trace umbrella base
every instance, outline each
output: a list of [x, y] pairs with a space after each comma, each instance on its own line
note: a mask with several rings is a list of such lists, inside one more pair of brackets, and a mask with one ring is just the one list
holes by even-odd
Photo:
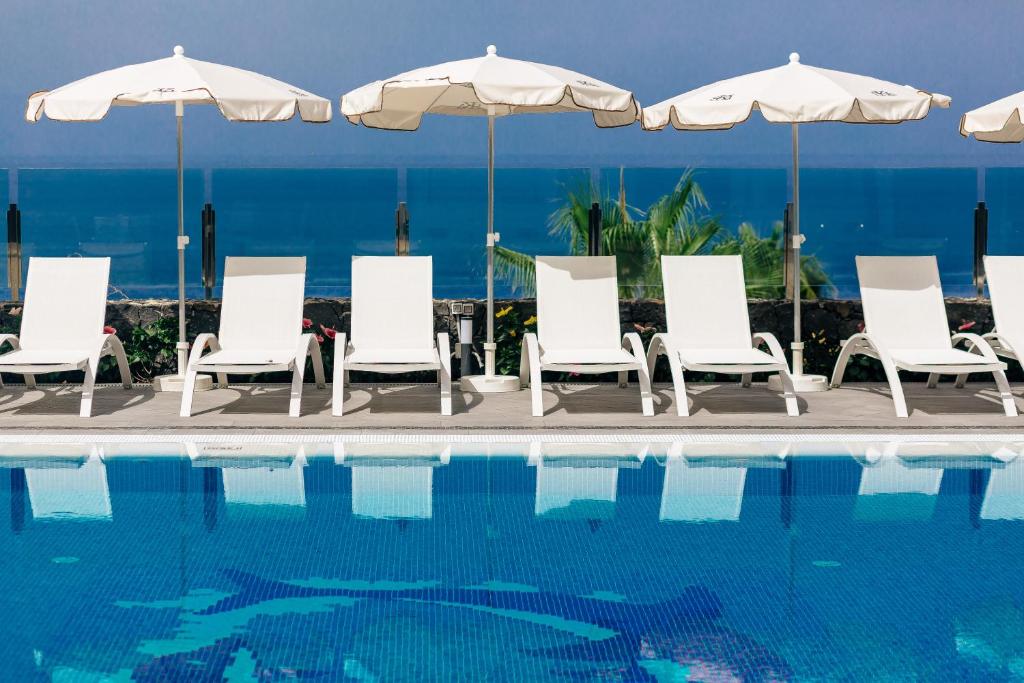
[[519, 391], [521, 388], [519, 377], [513, 376], [509, 376], [467, 375], [462, 377], [460, 381], [460, 387], [462, 391], [473, 393], [502, 393]]
[[[792, 376], [795, 393], [807, 393], [828, 391], [829, 387], [828, 379], [824, 376], [820, 375], [812, 375], [803, 374]], [[768, 378], [768, 388], [773, 391], [782, 392], [783, 389], [779, 375], [775, 374]]]
[[[152, 383], [152, 387], [155, 392], [181, 393], [183, 391], [184, 377], [179, 375], [164, 375], [153, 379]], [[196, 376], [195, 391], [207, 391], [213, 389], [213, 376], [200, 374]]]

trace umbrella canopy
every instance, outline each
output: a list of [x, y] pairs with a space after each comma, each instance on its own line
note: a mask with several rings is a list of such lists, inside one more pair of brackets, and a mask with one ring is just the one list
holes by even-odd
[[518, 390], [518, 377], [495, 377], [494, 311], [493, 294], [494, 270], [494, 249], [499, 237], [493, 226], [494, 122], [496, 118], [516, 114], [591, 112], [596, 125], [603, 128], [631, 125], [639, 118], [640, 107], [632, 93], [593, 78], [555, 66], [499, 57], [495, 46], [489, 45], [484, 57], [450, 62], [414, 70], [368, 84], [341, 96], [341, 113], [352, 123], [374, 128], [411, 131], [418, 129], [424, 113], [460, 116], [486, 116], [488, 120], [487, 296], [487, 324], [484, 375], [462, 378], [462, 390], [490, 392]]
[[965, 137], [973, 136], [980, 141], [998, 143], [1019, 143], [1024, 141], [1024, 125], [1022, 121], [1024, 109], [1024, 92], [1019, 92], [963, 114], [960, 123], [960, 133]]
[[38, 121], [44, 114], [51, 119], [61, 121], [99, 121], [107, 115], [111, 106], [133, 106], [147, 104], [214, 104], [229, 121], [282, 121], [292, 119], [296, 113], [306, 122], [328, 122], [331, 118], [331, 102], [283, 82], [246, 70], [185, 57], [182, 46], [176, 46], [172, 57], [122, 67], [99, 73], [49, 91], [40, 91], [30, 96], [25, 118], [30, 122]]
[[[644, 130], [660, 130], [670, 125], [679, 130], [727, 130], [749, 119], [753, 111], [758, 110], [768, 122], [791, 124], [793, 156], [792, 266], [791, 273], [794, 304], [794, 333], [792, 369], [793, 379], [797, 391], [819, 391], [827, 388], [826, 377], [803, 374], [803, 348], [801, 332], [801, 286], [800, 249], [803, 239], [800, 233], [799, 168], [798, 126], [803, 123], [834, 122], [865, 124], [892, 124], [925, 118], [933, 106], [945, 108], [950, 104], [950, 97], [879, 79], [801, 64], [798, 53], [791, 53], [787, 65], [721, 81], [687, 92], [644, 109], [641, 120]], [[777, 376], [769, 379], [769, 385], [780, 386]]]
[[[216, 105], [225, 118], [232, 121], [285, 121], [298, 114], [303, 121], [317, 123], [331, 121], [331, 105], [328, 100], [291, 85], [253, 72], [185, 57], [182, 46], [176, 46], [171, 57], [114, 69], [93, 75], [52, 90], [35, 92], [29, 98], [25, 116], [27, 121], [35, 123], [44, 115], [57, 121], [98, 121], [104, 118], [112, 106], [133, 106], [155, 104], [174, 105], [177, 120], [178, 230], [178, 268], [179, 330], [177, 375], [157, 379], [155, 385], [158, 390], [182, 390], [188, 349], [185, 321], [185, 250], [189, 239], [184, 235], [183, 196], [183, 122], [184, 106], [197, 104]], [[209, 378], [204, 378], [196, 388], [209, 388]]]
[[492, 44], [484, 57], [455, 61], [418, 69], [367, 84], [344, 95], [341, 99], [341, 113], [352, 123], [374, 128], [409, 131], [418, 129], [424, 113], [463, 116], [502, 116], [531, 113], [592, 112], [595, 124], [600, 127], [628, 126], [637, 120], [640, 108], [632, 93], [587, 76], [560, 67], [500, 57]]
[[721, 81], [687, 92], [643, 109], [642, 124], [645, 130], [658, 130], [670, 124], [678, 130], [724, 130], [746, 121], [755, 109], [768, 121], [774, 123], [806, 123], [828, 121], [851, 123], [894, 123], [925, 118], [932, 106], [949, 107], [950, 98], [905, 85], [899, 85], [874, 78], [801, 64], [798, 54], [792, 53], [786, 65]]

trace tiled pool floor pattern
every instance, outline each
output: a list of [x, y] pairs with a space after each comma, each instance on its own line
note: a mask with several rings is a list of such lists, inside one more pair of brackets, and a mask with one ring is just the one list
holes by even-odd
[[452, 458], [450, 462], [382, 460], [368, 466], [315, 456], [301, 463], [276, 460], [274, 471], [251, 459], [244, 469], [180, 459], [110, 459], [100, 462], [110, 513], [92, 499], [102, 494], [96, 473], [55, 479], [57, 470], [10, 467], [0, 470], [0, 508], [11, 515], [0, 528], [0, 660], [5, 681], [191, 680], [436, 681], [1020, 680], [1024, 672], [1024, 521], [1018, 518], [1024, 471], [1002, 461], [893, 461], [890, 475], [850, 458], [793, 458], [763, 466], [680, 467], [678, 458], [548, 464], [521, 458]]
[[[470, 430], [475, 429], [566, 430], [708, 429], [727, 430], [902, 430], [925, 429], [1024, 431], [1024, 417], [1005, 418], [992, 384], [979, 382], [957, 390], [948, 382], [929, 390], [922, 382], [908, 382], [904, 385], [911, 417], [897, 419], [886, 384], [850, 383], [837, 390], [800, 395], [800, 417], [787, 417], [781, 397], [769, 391], [762, 382], [746, 390], [737, 384], [688, 384], [691, 417], [678, 417], [671, 386], [655, 385], [655, 416], [643, 417], [636, 385], [621, 389], [614, 384], [545, 384], [543, 418], [531, 417], [529, 391], [480, 396], [454, 391], [452, 417], [440, 417], [438, 389], [430, 385], [355, 386], [347, 393], [344, 418], [331, 417], [330, 391], [305, 386], [302, 417], [288, 418], [288, 385], [243, 385], [195, 394], [193, 417], [179, 418], [180, 394], [153, 392], [143, 385], [126, 392], [118, 386], [105, 386], [96, 391], [92, 418], [78, 418], [80, 395], [70, 384], [30, 390], [15, 384], [0, 389], [0, 423], [5, 431], [78, 430], [220, 429], [247, 430]], [[1024, 413], [1024, 388], [1015, 387], [1018, 404]]]

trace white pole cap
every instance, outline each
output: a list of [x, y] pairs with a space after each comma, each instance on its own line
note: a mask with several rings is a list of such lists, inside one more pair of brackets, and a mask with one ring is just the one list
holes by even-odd
[[486, 51], [486, 52], [488, 56], [492, 56], [496, 55], [497, 51], [497, 49], [495, 45], [492, 44], [487, 46]]
[[799, 63], [800, 61], [800, 57], [799, 53], [795, 52], [791, 52], [789, 56], [789, 61], [792, 63]]
[[176, 45], [173, 49], [173, 55], [179, 57], [184, 55], [184, 49], [181, 45]]

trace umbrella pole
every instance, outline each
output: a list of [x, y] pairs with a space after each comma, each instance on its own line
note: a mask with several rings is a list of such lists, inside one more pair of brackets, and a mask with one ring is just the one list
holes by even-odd
[[[792, 370], [791, 374], [795, 390], [799, 393], [823, 391], [829, 389], [827, 378], [821, 375], [812, 375], [804, 374], [804, 359], [803, 355], [804, 345], [802, 340], [801, 273], [801, 246], [804, 238], [800, 231], [799, 147], [799, 131], [797, 122], [791, 125], [792, 135], [793, 204], [791, 241], [790, 246], [792, 253], [793, 317]], [[768, 379], [769, 388], [776, 391], [782, 391], [782, 386], [780, 379], [776, 374]]]
[[175, 110], [177, 129], [177, 199], [178, 221], [177, 231], [178, 275], [178, 289], [179, 339], [176, 346], [177, 352], [177, 375], [183, 378], [186, 371], [188, 346], [186, 339], [185, 280], [185, 249], [188, 242], [184, 232], [183, 181], [183, 115], [184, 107], [182, 101], [176, 101]]
[[495, 116], [489, 112], [488, 119], [488, 167], [487, 176], [488, 192], [487, 215], [487, 281], [486, 285], [487, 309], [485, 356], [485, 377], [493, 377], [495, 373], [495, 363], [496, 347], [494, 339], [494, 255], [496, 239], [494, 232], [494, 130]]
[[494, 341], [494, 280], [495, 246], [501, 237], [494, 230], [494, 127], [496, 114], [492, 106], [488, 112], [488, 158], [487, 181], [488, 189], [487, 212], [487, 282], [486, 339], [484, 345], [484, 366], [482, 375], [466, 375], [460, 378], [460, 386], [463, 391], [479, 393], [493, 393], [517, 391], [521, 388], [519, 376], [503, 375], [496, 375], [496, 345]]
[[792, 267], [794, 312], [793, 310], [794, 338], [792, 346], [792, 374], [796, 377], [803, 375], [803, 353], [801, 307], [801, 281], [800, 252], [802, 241], [800, 230], [799, 158], [799, 140], [798, 123], [793, 123], [791, 128], [792, 132], [793, 190], [792, 241]]

